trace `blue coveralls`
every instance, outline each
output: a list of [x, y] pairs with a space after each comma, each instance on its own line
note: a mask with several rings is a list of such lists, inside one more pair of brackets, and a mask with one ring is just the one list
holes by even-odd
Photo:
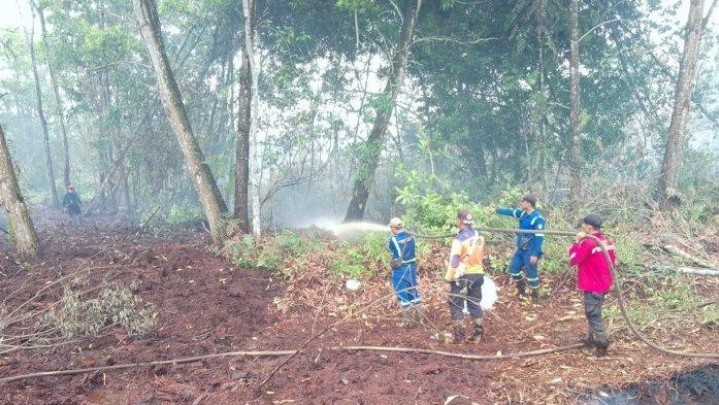
[[392, 286], [402, 308], [405, 309], [421, 302], [418, 286], [417, 277], [417, 269], [414, 237], [404, 230], [400, 230], [397, 234], [390, 237], [388, 244], [388, 248], [392, 256], [392, 260], [401, 259], [402, 263], [400, 266], [392, 271]]
[[[538, 265], [530, 263], [530, 257], [535, 256], [540, 259], [543, 254], [542, 247], [544, 236], [542, 233], [529, 234], [530, 233], [522, 233], [516, 235], [516, 243], [517, 249], [509, 265], [509, 272], [515, 282], [520, 281], [523, 277], [522, 269], [527, 277], [527, 282], [530, 288], [534, 289], [538, 288], [540, 283]], [[519, 218], [519, 230], [536, 230], [540, 231], [545, 229], [545, 220], [538, 211], [535, 210], [528, 214], [522, 209], [517, 209], [501, 207], [495, 211], [499, 214]]]

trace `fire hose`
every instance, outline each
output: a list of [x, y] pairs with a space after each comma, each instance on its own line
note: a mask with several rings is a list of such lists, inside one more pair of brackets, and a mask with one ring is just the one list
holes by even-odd
[[[639, 332], [629, 317], [623, 295], [616, 278], [614, 266], [604, 244], [597, 238], [590, 234], [586, 234], [586, 237], [596, 242], [600, 248], [609, 266], [614, 281], [612, 290], [616, 296], [619, 306], [620, 312], [627, 324], [628, 329], [640, 340], [647, 345], [655, 349], [664, 353], [679, 356], [699, 358], [706, 358], [719, 359], [719, 353], [693, 352], [678, 351], [666, 348], [651, 341]], [[502, 228], [490, 228], [474, 227], [473, 229], [480, 232], [501, 233], [526, 234], [534, 234], [538, 233], [551, 235], [566, 236], [574, 236], [576, 232], [543, 230], [539, 231], [535, 230], [506, 229]], [[433, 235], [424, 235], [411, 232], [415, 237], [427, 239], [439, 239], [456, 236], [455, 234]]]

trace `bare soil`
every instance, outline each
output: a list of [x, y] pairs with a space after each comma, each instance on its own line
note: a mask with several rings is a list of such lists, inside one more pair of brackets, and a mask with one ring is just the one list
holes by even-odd
[[[0, 404], [404, 404], [521, 404], [635, 403], [713, 403], [712, 391], [678, 392], [676, 377], [701, 367], [712, 371], [717, 359], [671, 356], [649, 347], [633, 336], [620, 320], [611, 324], [612, 342], [608, 356], [598, 358], [591, 349], [579, 347], [561, 351], [550, 350], [580, 343], [586, 332], [586, 322], [571, 272], [544, 280], [552, 292], [535, 306], [520, 305], [506, 275], [496, 275], [500, 299], [485, 316], [486, 334], [480, 345], [450, 345], [443, 340], [451, 320], [433, 269], [421, 269], [421, 283], [428, 323], [410, 328], [400, 327], [398, 310], [386, 276], [370, 280], [357, 292], [347, 291], [341, 283], [329, 283], [317, 278], [296, 276], [290, 280], [276, 279], [267, 271], [238, 268], [210, 252], [208, 235], [193, 230], [166, 235], [144, 235], [109, 219], [93, 219], [77, 227], [43, 224], [41, 234], [45, 256], [36, 263], [18, 263], [7, 243], [0, 244], [0, 297], [6, 311], [32, 300], [32, 308], [56, 306], [63, 292], [59, 284], [44, 290], [38, 298], [36, 291], [60, 278], [80, 271], [88, 275], [87, 290], [110, 282], [129, 287], [147, 305], [153, 304], [157, 323], [151, 334], [132, 336], [117, 327], [94, 339], [82, 339], [48, 348], [9, 348], [0, 343], [0, 378], [60, 370], [85, 370], [64, 375], [30, 377], [0, 384]], [[688, 328], [667, 323], [645, 331], [652, 340], [671, 349], [694, 352], [717, 352], [719, 331], [711, 325]], [[719, 281], [696, 276], [709, 303], [719, 297]], [[625, 402], [610, 402], [613, 390], [632, 389], [632, 397]], [[520, 354], [540, 350], [550, 351], [533, 357]], [[302, 348], [293, 358], [286, 353]], [[107, 368], [134, 364], [138, 366], [112, 369]], [[616, 299], [608, 295], [610, 306]]]

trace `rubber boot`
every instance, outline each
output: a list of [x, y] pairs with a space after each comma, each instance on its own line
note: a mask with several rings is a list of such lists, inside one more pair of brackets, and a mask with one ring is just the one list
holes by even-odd
[[452, 343], [455, 344], [463, 343], [465, 338], [465, 334], [464, 325], [462, 320], [456, 320], [454, 321], [453, 330], [453, 338]]
[[414, 325], [413, 314], [414, 310], [410, 307], [405, 307], [407, 308], [402, 308], [402, 318], [401, 327], [408, 328]]
[[531, 288], [530, 295], [531, 300], [533, 304], [534, 304], [538, 303], [539, 299], [539, 287], [534, 287], [536, 288]]
[[608, 334], [604, 332], [599, 332], [595, 334], [594, 338], [596, 350], [596, 356], [599, 357], [605, 356], [607, 354], [607, 350], [609, 345], [609, 341]]
[[516, 280], [515, 283], [517, 291], [517, 295], [520, 300], [524, 300], [526, 297], [526, 291], [527, 285], [526, 281], [523, 277], [522, 279]]
[[484, 331], [483, 324], [483, 318], [477, 318], [473, 320], [473, 332], [472, 336], [468, 337], [467, 341], [470, 343], [478, 344], [481, 340]]
[[417, 303], [419, 304], [416, 304], [411, 307], [412, 311], [412, 316], [413, 320], [416, 324], [423, 325], [425, 324], [426, 315], [425, 314], [421, 303]]
[[595, 347], [596, 344], [593, 332], [591, 331], [590, 331], [587, 336], [582, 341], [583, 344], [587, 347]]

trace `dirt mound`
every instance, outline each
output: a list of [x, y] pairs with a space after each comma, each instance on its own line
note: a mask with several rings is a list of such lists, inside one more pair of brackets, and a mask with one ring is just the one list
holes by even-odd
[[[60, 346], [48, 337], [47, 347], [25, 348], [21, 337], [0, 346], [0, 377], [60, 370], [64, 373], [5, 382], [0, 391], [0, 404], [236, 404], [240, 403], [365, 404], [575, 403], [605, 386], [619, 389], [650, 380], [666, 380], [699, 367], [711, 367], [711, 361], [664, 355], [635, 340], [623, 325], [611, 325], [613, 343], [608, 357], [596, 358], [591, 350], [577, 347], [587, 328], [580, 297], [569, 274], [545, 280], [553, 293], [535, 306], [522, 306], [512, 295], [511, 281], [504, 275], [495, 277], [501, 299], [486, 315], [486, 335], [480, 345], [448, 345], [443, 339], [451, 321], [435, 273], [423, 268], [420, 284], [428, 320], [412, 328], [399, 327], [399, 315], [387, 278], [379, 277], [367, 283], [356, 293], [315, 278], [301, 279], [303, 294], [265, 271], [240, 269], [209, 253], [207, 235], [188, 233], [172, 238], [152, 238], [128, 228], [103, 227], [87, 223], [76, 229], [57, 227], [42, 235], [45, 254], [42, 262], [21, 266], [9, 258], [2, 260], [0, 292], [6, 313], [19, 306], [50, 310], [63, 300], [63, 285], [56, 280], [83, 274], [82, 294], [90, 294], [105, 285], [121, 286], [131, 292], [156, 322], [150, 333], [136, 336], [117, 326], [95, 339], [78, 339]], [[656, 327], [650, 338], [676, 349], [700, 352], [716, 347], [716, 331], [705, 327], [685, 332]], [[3, 328], [5, 335], [22, 336], [16, 325]], [[717, 295], [719, 284], [708, 281], [707, 294]], [[706, 392], [696, 392], [682, 398], [699, 401]], [[37, 286], [46, 286], [40, 297]]]

